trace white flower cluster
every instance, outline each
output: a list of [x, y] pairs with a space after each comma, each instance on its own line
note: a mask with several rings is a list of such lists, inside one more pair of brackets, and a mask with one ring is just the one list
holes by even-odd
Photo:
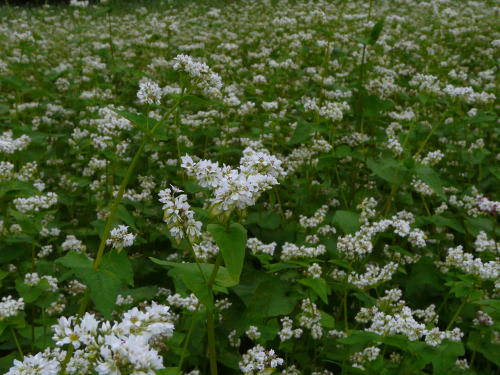
[[302, 328], [299, 328], [293, 329], [293, 320], [287, 316], [286, 316], [281, 319], [282, 327], [282, 328], [278, 333], [279, 337], [282, 342], [291, 339], [292, 337], [296, 338], [300, 338], [301, 337], [303, 332]]
[[475, 276], [483, 280], [495, 280], [500, 288], [499, 275], [500, 277], [500, 259], [492, 260], [488, 262], [483, 262], [481, 258], [476, 258], [471, 254], [463, 251], [463, 248], [460, 244], [458, 247], [449, 249], [444, 264], [447, 267], [456, 267], [464, 272]]
[[[405, 336], [411, 341], [415, 341], [425, 337], [425, 342], [431, 346], [437, 346], [445, 339], [449, 339], [453, 341], [460, 341], [463, 334], [457, 327], [451, 331], [440, 331], [438, 327], [429, 328], [425, 325], [437, 324], [437, 317], [433, 305], [424, 310], [412, 310], [406, 305], [404, 300], [401, 300], [402, 295], [402, 291], [398, 289], [392, 289], [385, 292], [385, 296], [377, 300], [376, 305], [370, 308], [362, 308], [355, 318], [360, 323], [371, 323], [371, 325], [364, 330], [384, 336], [387, 336], [400, 334]], [[423, 318], [424, 323], [418, 322], [414, 317]]]
[[81, 240], [80, 240], [73, 235], [67, 235], [64, 242], [61, 244], [61, 248], [65, 251], [73, 251], [79, 253], [85, 253], [86, 249], [86, 247]]
[[357, 205], [357, 209], [361, 210], [360, 216], [359, 220], [363, 223], [367, 223], [368, 222], [370, 218], [374, 217], [376, 215], [376, 211], [375, 209], [378, 203], [375, 198], [371, 197], [368, 197], [363, 199], [361, 203]]
[[353, 362], [353, 367], [357, 368], [361, 370], [365, 370], [364, 364], [374, 361], [378, 357], [380, 353], [380, 349], [377, 347], [371, 346], [373, 347], [368, 347], [363, 350], [364, 351], [353, 353], [350, 357], [351, 362]]
[[445, 156], [443, 152], [439, 150], [437, 150], [432, 152], [428, 152], [427, 154], [420, 162], [424, 165], [432, 166], [435, 165], [441, 161], [444, 157]]
[[314, 214], [312, 217], [307, 217], [303, 215], [300, 215], [299, 219], [299, 223], [302, 228], [314, 228], [316, 227], [322, 223], [328, 211], [328, 205], [322, 205]]
[[173, 68], [176, 70], [183, 71], [189, 75], [193, 79], [193, 83], [201, 88], [204, 93], [208, 96], [217, 98], [221, 97], [222, 81], [220, 76], [209, 68], [207, 64], [195, 61], [191, 56], [180, 54], [173, 59]]
[[320, 244], [315, 247], [311, 246], [306, 246], [304, 245], [298, 246], [292, 243], [285, 242], [282, 247], [281, 255], [280, 257], [282, 261], [286, 261], [291, 259], [302, 258], [315, 258], [325, 253], [326, 249], [325, 245]]
[[49, 275], [45, 275], [40, 277], [37, 272], [32, 272], [34, 273], [29, 273], [25, 274], [24, 279], [24, 283], [29, 286], [37, 286], [42, 280], [46, 280], [49, 286], [48, 290], [52, 292], [56, 292], [58, 289], [57, 278], [54, 277]]
[[488, 251], [495, 253], [500, 253], [500, 251], [499, 244], [493, 239], [488, 239], [486, 232], [482, 231], [480, 231], [476, 238], [475, 242], [474, 243], [475, 249], [477, 252], [481, 252]]
[[303, 165], [309, 163], [314, 165], [319, 161], [316, 157], [318, 153], [326, 153], [332, 150], [332, 145], [327, 141], [321, 137], [317, 136], [312, 141], [312, 145], [302, 145], [294, 149], [289, 155], [284, 158], [283, 164], [288, 174], [291, 174]]
[[320, 339], [323, 334], [323, 329], [321, 325], [320, 326], [321, 315], [315, 303], [314, 303], [308, 298], [301, 301], [301, 313], [299, 319], [299, 324], [301, 327], [309, 329], [311, 332], [311, 337], [314, 339]]
[[212, 236], [209, 232], [202, 232], [202, 233], [198, 243], [192, 243], [193, 249], [197, 258], [201, 261], [205, 262], [209, 260], [214, 258], [219, 252], [219, 248], [215, 242]]
[[443, 93], [447, 94], [453, 98], [458, 98], [463, 100], [470, 104], [481, 104], [493, 102], [496, 98], [495, 94], [484, 92], [476, 93], [472, 87], [457, 87], [450, 84], [443, 89]]
[[413, 178], [411, 184], [410, 184], [416, 192], [417, 192], [423, 195], [430, 196], [434, 194], [434, 190], [428, 185], [426, 183], [419, 179]]
[[260, 338], [261, 334], [261, 333], [258, 329], [258, 327], [251, 325], [245, 332], [248, 338], [254, 341]]
[[58, 202], [58, 198], [57, 193], [49, 192], [44, 195], [39, 195], [26, 198], [17, 198], [13, 200], [16, 210], [22, 213], [37, 212], [41, 209], [47, 209], [54, 205]]
[[61, 367], [60, 363], [64, 360], [65, 352], [58, 349], [46, 349], [44, 352], [25, 356], [22, 361], [14, 360], [13, 365], [5, 375], [59, 375]]
[[163, 96], [163, 92], [160, 86], [155, 82], [149, 79], [145, 78], [140, 81], [139, 85], [139, 89], [137, 93], [137, 97], [141, 104], [147, 104], [151, 105], [153, 104], [160, 105]]
[[169, 295], [167, 298], [168, 303], [173, 306], [189, 310], [190, 311], [195, 311], [197, 310], [199, 305], [199, 301], [197, 297], [193, 294], [190, 294], [190, 295], [186, 297], [182, 297], [180, 294], [176, 293], [177, 294]]
[[129, 247], [133, 245], [136, 235], [132, 233], [128, 233], [128, 226], [124, 225], [119, 225], [111, 230], [110, 234], [110, 238], [106, 239], [106, 244], [116, 249], [121, 249], [125, 247]]
[[343, 119], [344, 112], [348, 111], [350, 108], [347, 102], [334, 102], [326, 101], [323, 105], [319, 105], [316, 98], [304, 98], [304, 108], [306, 112], [314, 112], [318, 114], [322, 117], [329, 119], [332, 121], [339, 121]]
[[481, 310], [477, 311], [476, 316], [473, 320], [473, 324], [477, 326], [480, 325], [486, 326], [490, 326], [494, 324], [494, 321], [489, 314]]
[[77, 375], [91, 374], [95, 372], [99, 375], [117, 375], [131, 373], [135, 374], [154, 375], [155, 371], [163, 368], [162, 358], [152, 344], [156, 338], [172, 337], [174, 327], [168, 306], [153, 303], [142, 311], [135, 307], [123, 314], [122, 322], [99, 321], [93, 314], [86, 313], [82, 318], [64, 317], [59, 318], [58, 324], [53, 326], [54, 334], [53, 338], [57, 346], [72, 345], [75, 349], [67, 365], [66, 373]]
[[500, 210], [500, 202], [491, 200], [486, 197], [482, 196], [478, 196], [477, 199], [477, 205], [480, 211], [486, 212], [488, 213], [495, 214], [499, 212]]
[[0, 321], [1, 321], [10, 317], [16, 316], [20, 311], [24, 310], [24, 306], [25, 306], [23, 298], [19, 298], [18, 300], [14, 299], [10, 295], [3, 297], [0, 303]]
[[392, 276], [396, 271], [398, 267], [398, 264], [394, 262], [390, 262], [381, 268], [379, 266], [371, 264], [367, 265], [367, 271], [363, 274], [359, 274], [353, 271], [348, 275], [348, 282], [362, 289], [370, 288], [382, 282], [391, 280]]
[[186, 237], [193, 243], [196, 243], [201, 234], [202, 223], [194, 219], [194, 212], [187, 201], [188, 199], [186, 194], [181, 194], [183, 191], [176, 187], [172, 186], [159, 192], [160, 199], [159, 200], [163, 205], [162, 209], [164, 210], [164, 221], [166, 222], [172, 236], [178, 241], [179, 241]]
[[10, 130], [3, 132], [0, 136], [0, 153], [8, 154], [12, 154], [17, 151], [24, 150], [31, 141], [31, 139], [28, 135], [23, 135], [16, 139], [13, 138], [13, 132]]
[[256, 345], [256, 346], [248, 350], [247, 353], [243, 354], [242, 359], [239, 363], [240, 370], [246, 375], [264, 375], [268, 373], [267, 369], [273, 369], [283, 365], [284, 361], [282, 358], [277, 357], [273, 349], [267, 350], [260, 345]]
[[384, 232], [392, 227], [394, 233], [403, 238], [407, 238], [413, 246], [422, 247], [426, 246], [425, 236], [424, 232], [419, 229], [411, 229], [411, 225], [414, 221], [413, 215], [405, 211], [401, 211], [390, 219], [385, 219], [375, 222], [371, 222], [364, 223], [358, 231], [354, 235], [350, 234], [338, 237], [337, 249], [345, 255], [349, 259], [354, 259], [366, 256], [372, 252], [373, 248], [372, 240], [376, 234]]
[[218, 163], [214, 163], [208, 160], [203, 160], [196, 162], [188, 155], [182, 157], [182, 162], [181, 167], [185, 169], [188, 175], [195, 177], [198, 183], [203, 187], [209, 188], [214, 190], [214, 195], [210, 200], [212, 212], [215, 214], [219, 214], [223, 212], [229, 212], [235, 209], [244, 209], [248, 206], [253, 206], [263, 191], [270, 189], [274, 185], [279, 184], [278, 178], [286, 176], [280, 161], [266, 150], [256, 151], [248, 146], [243, 152], [243, 156], [240, 160], [240, 165], [238, 169], [233, 169], [228, 166], [219, 167]]
[[252, 254], [256, 255], [257, 254], [269, 254], [267, 255], [273, 256], [277, 244], [274, 242], [267, 244], [265, 244], [258, 239], [256, 238], [249, 238], [246, 243], [247, 248], [251, 250]]

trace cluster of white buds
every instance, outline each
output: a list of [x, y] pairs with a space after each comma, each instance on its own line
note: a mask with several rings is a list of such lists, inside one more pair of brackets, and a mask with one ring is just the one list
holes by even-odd
[[10, 130], [3, 132], [0, 136], [0, 153], [8, 154], [12, 154], [17, 151], [25, 149], [31, 141], [30, 137], [26, 135], [22, 135], [21, 137], [14, 139], [13, 136], [13, 132]]
[[302, 328], [299, 328], [293, 329], [293, 320], [287, 316], [286, 316], [281, 319], [282, 327], [282, 328], [278, 333], [279, 337], [282, 342], [290, 339], [294, 337], [295, 338], [299, 338], [301, 337], [303, 332]]
[[18, 300], [14, 299], [10, 295], [3, 297], [0, 303], [0, 321], [17, 315], [20, 311], [24, 310], [24, 306], [25, 306], [23, 298], [19, 298]]
[[424, 195], [429, 196], [433, 195], [435, 193], [433, 189], [428, 185], [426, 183], [419, 179], [413, 178], [411, 184], [410, 184], [416, 192], [417, 192]]
[[166, 222], [172, 236], [178, 241], [180, 241], [184, 238], [188, 238], [192, 243], [196, 243], [201, 235], [201, 231], [202, 223], [194, 219], [194, 212], [187, 201], [188, 199], [186, 194], [179, 194], [183, 191], [176, 187], [172, 186], [159, 192], [160, 199], [159, 200], [163, 205], [162, 209], [164, 210], [164, 221]]
[[163, 95], [163, 91], [159, 85], [155, 82], [149, 79], [145, 78], [140, 81], [139, 85], [139, 89], [137, 93], [137, 97], [141, 104], [147, 104], [151, 105], [153, 104], [160, 105]]
[[299, 246], [291, 243], [285, 242], [282, 247], [282, 251], [280, 257], [282, 261], [286, 261], [291, 259], [302, 258], [315, 258], [325, 253], [326, 251], [326, 246], [322, 244], [317, 245], [316, 247], [303, 245]]
[[315, 303], [314, 303], [308, 298], [301, 301], [301, 313], [299, 319], [299, 325], [310, 330], [311, 332], [311, 337], [314, 339], [320, 339], [323, 334], [323, 330], [321, 324], [320, 326], [321, 315]]
[[473, 320], [473, 324], [477, 326], [480, 325], [486, 326], [490, 326], [494, 324], [494, 321], [489, 314], [481, 310], [477, 311], [476, 316]]
[[363, 274], [359, 274], [353, 271], [348, 275], [348, 282], [362, 289], [367, 289], [372, 287], [382, 282], [391, 280], [392, 276], [396, 271], [398, 267], [398, 264], [394, 262], [390, 262], [381, 268], [378, 265], [368, 264], [366, 268], [366, 272]]
[[463, 248], [460, 244], [458, 247], [448, 249], [448, 253], [444, 263], [445, 267], [454, 267], [459, 269], [466, 273], [473, 275], [484, 280], [498, 280], [500, 273], [500, 262], [498, 259], [487, 262], [483, 262], [481, 258], [474, 258], [473, 254], [463, 252]]
[[378, 357], [380, 353], [380, 349], [377, 347], [372, 346], [374, 347], [368, 347], [363, 350], [364, 351], [353, 353], [350, 357], [351, 362], [353, 362], [353, 367], [357, 368], [361, 370], [365, 370], [364, 364], [374, 361]]
[[168, 303], [172, 306], [173, 306], [189, 310], [190, 311], [194, 311], [198, 309], [199, 305], [199, 301], [197, 297], [193, 294], [190, 294], [190, 295], [186, 297], [182, 297], [180, 294], [176, 293], [177, 294], [169, 295], [167, 298]]
[[247, 248], [251, 250], [252, 254], [256, 255], [257, 254], [269, 254], [267, 255], [273, 256], [277, 244], [274, 242], [267, 244], [265, 244], [258, 239], [256, 238], [249, 238], [246, 243]]
[[13, 200], [16, 210], [22, 213], [34, 212], [38, 212], [42, 209], [47, 209], [54, 205], [58, 203], [58, 197], [56, 193], [50, 192], [44, 195], [39, 195], [26, 198], [17, 198]]
[[[445, 339], [449, 339], [453, 341], [461, 341], [463, 334], [457, 327], [451, 331], [441, 331], [436, 327], [429, 328], [425, 325], [437, 324], [437, 316], [432, 305], [428, 308], [424, 310], [417, 310], [413, 311], [406, 305], [404, 300], [401, 300], [402, 294], [401, 290], [397, 289], [387, 290], [385, 296], [377, 300], [376, 305], [369, 308], [362, 308], [355, 318], [360, 323], [371, 323], [371, 325], [364, 330], [384, 336], [387, 336], [400, 334], [405, 336], [411, 341], [419, 340], [424, 337], [427, 344], [431, 346], [437, 346]], [[423, 318], [424, 323], [418, 322], [415, 318]]]
[[261, 333], [258, 329], [258, 327], [251, 325], [245, 332], [248, 338], [254, 341], [260, 338], [261, 334]]
[[500, 211], [500, 202], [491, 200], [486, 197], [482, 196], [478, 196], [477, 199], [477, 205], [480, 211], [486, 212], [492, 214], [496, 215], [495, 214]]
[[106, 239], [106, 244], [116, 249], [121, 249], [125, 247], [129, 247], [133, 245], [136, 235], [132, 233], [128, 233], [128, 226], [124, 225], [119, 225], [111, 230], [110, 234], [110, 238]]
[[322, 105], [320, 106], [316, 98], [304, 98], [304, 108], [306, 112], [314, 112], [323, 117], [328, 119], [332, 121], [339, 121], [343, 119], [344, 112], [348, 111], [350, 108], [347, 102], [333, 102], [327, 101]]
[[195, 177], [200, 186], [214, 190], [214, 195], [210, 200], [212, 213], [216, 215], [230, 212], [235, 209], [242, 210], [249, 206], [254, 205], [256, 201], [264, 191], [269, 189], [274, 185], [278, 184], [278, 178], [285, 176], [285, 172], [281, 166], [281, 161], [269, 154], [266, 150], [256, 151], [248, 147], [243, 152], [243, 156], [240, 160], [240, 164], [239, 169], [233, 169], [228, 166], [219, 167], [218, 163], [214, 163], [207, 160], [202, 160], [198, 162], [194, 162], [192, 158], [187, 155], [183, 157], [181, 167], [184, 168], [189, 176]]
[[361, 258], [372, 252], [373, 248], [372, 240], [376, 234], [384, 232], [392, 227], [394, 233], [401, 237], [406, 238], [413, 246], [422, 247], [426, 246], [425, 235], [420, 229], [412, 229], [411, 226], [414, 220], [413, 215], [405, 211], [401, 211], [390, 219], [384, 219], [374, 222], [365, 222], [354, 235], [350, 234], [338, 237], [337, 249], [349, 259], [354, 259]]
[[49, 275], [45, 275], [40, 277], [38, 273], [34, 272], [33, 273], [29, 273], [25, 274], [24, 279], [24, 283], [29, 286], [37, 286], [40, 282], [45, 281], [47, 281], [48, 285], [48, 290], [53, 292], [57, 291], [58, 287], [57, 282], [58, 282], [57, 278], [54, 277]]
[[378, 203], [375, 198], [371, 197], [368, 197], [363, 199], [363, 201], [359, 204], [358, 204], [356, 208], [361, 211], [359, 220], [363, 223], [367, 223], [368, 222], [370, 218], [374, 217], [376, 215], [376, 211], [375, 209]]
[[321, 224], [323, 221], [328, 211], [328, 205], [323, 205], [316, 211], [312, 217], [307, 217], [303, 215], [300, 215], [299, 219], [299, 223], [302, 228], [314, 228]]
[[491, 252], [496, 253], [500, 252], [500, 248], [498, 243], [493, 239], [488, 239], [486, 232], [482, 231], [480, 231], [476, 238], [476, 239], [474, 243], [475, 250], [478, 252], [490, 251]]
[[61, 244], [61, 248], [65, 251], [73, 251], [79, 253], [85, 253], [86, 249], [86, 247], [81, 240], [80, 240], [73, 235], [67, 235], [64, 242]]
[[269, 373], [269, 369], [274, 369], [284, 364], [284, 360], [276, 355], [273, 349], [267, 350], [260, 345], [256, 345], [256, 346], [250, 349], [244, 354], [243, 353], [242, 359], [239, 363], [240, 370], [246, 375], [264, 375]]
[[193, 84], [201, 88], [204, 93], [208, 96], [217, 98], [221, 97], [222, 81], [220, 76], [209, 68], [208, 65], [202, 62], [195, 61], [191, 56], [180, 54], [173, 59], [173, 68], [176, 70], [186, 72], [193, 80]]

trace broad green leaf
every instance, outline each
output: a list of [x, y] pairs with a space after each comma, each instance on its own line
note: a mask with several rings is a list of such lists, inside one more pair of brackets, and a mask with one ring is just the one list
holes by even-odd
[[397, 183], [399, 179], [399, 174], [401, 174], [404, 170], [402, 163], [394, 159], [386, 158], [388, 159], [379, 159], [377, 160], [369, 158], [367, 161], [367, 165], [369, 169], [379, 177], [393, 184]]
[[344, 233], [353, 233], [357, 231], [360, 227], [359, 220], [359, 215], [357, 212], [342, 210], [337, 210], [334, 215], [332, 221], [333, 224], [338, 227], [341, 228]]
[[247, 235], [246, 230], [240, 223], [232, 223], [228, 228], [218, 224], [209, 224], [207, 230], [211, 233], [221, 252], [226, 266], [233, 279], [239, 282], [240, 275], [243, 268]]
[[385, 18], [382, 18], [374, 25], [370, 33], [368, 44], [373, 45], [376, 43], [379, 38], [385, 22]]
[[328, 299], [329, 289], [324, 279], [320, 278], [304, 278], [297, 281], [301, 284], [310, 287], [321, 299], [325, 304], [328, 304]]
[[104, 255], [102, 260], [101, 269], [109, 270], [115, 274], [123, 281], [132, 287], [134, 284], [133, 269], [130, 260], [125, 251], [119, 252], [119, 253], [115, 250], [111, 250]]
[[443, 183], [440, 177], [436, 171], [430, 167], [425, 166], [417, 165], [415, 169], [415, 175], [425, 183], [431, 187], [435, 192], [438, 196], [444, 199], [446, 197], [443, 190]]
[[303, 143], [308, 140], [311, 135], [315, 129], [313, 125], [309, 123], [304, 121], [300, 121], [297, 125], [295, 129], [294, 133], [289, 143], [292, 145]]

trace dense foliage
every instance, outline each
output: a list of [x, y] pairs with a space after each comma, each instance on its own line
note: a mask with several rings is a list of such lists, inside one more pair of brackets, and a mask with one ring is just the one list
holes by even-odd
[[90, 4], [82, 0], [71, 0], [71, 5], [24, 9], [6, 5], [0, 9], [0, 276], [2, 295], [0, 303], [0, 368], [7, 374], [309, 374], [497, 374], [500, 363], [500, 266], [498, 242], [499, 131], [496, 100], [500, 35], [496, 26], [499, 8], [491, 1], [414, 0], [368, 1], [241, 1], [221, 6], [169, 1]]

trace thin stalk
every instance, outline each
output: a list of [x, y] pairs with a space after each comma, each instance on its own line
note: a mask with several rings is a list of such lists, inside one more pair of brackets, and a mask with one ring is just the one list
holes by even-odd
[[346, 287], [343, 298], [344, 317], [344, 327], [346, 334], [349, 334], [348, 322], [347, 309], [347, 287]]
[[18, 351], [20, 355], [22, 360], [24, 360], [24, 355], [19, 342], [17, 336], [13, 327], [9, 327], [11, 328], [11, 332], [15, 343]]
[[[183, 348], [181, 354], [180, 360], [178, 366], [180, 373], [182, 373], [182, 368], [186, 355], [188, 345], [194, 328], [195, 318], [194, 313], [192, 317], [191, 316], [191, 321], [189, 329], [183, 345]], [[198, 308], [199, 307], [199, 303], [197, 307]]]
[[452, 319], [446, 328], [446, 330], [449, 330], [452, 326], [463, 308], [464, 307], [466, 302], [467, 302], [467, 299], [463, 299], [461, 303], [455, 313]]

